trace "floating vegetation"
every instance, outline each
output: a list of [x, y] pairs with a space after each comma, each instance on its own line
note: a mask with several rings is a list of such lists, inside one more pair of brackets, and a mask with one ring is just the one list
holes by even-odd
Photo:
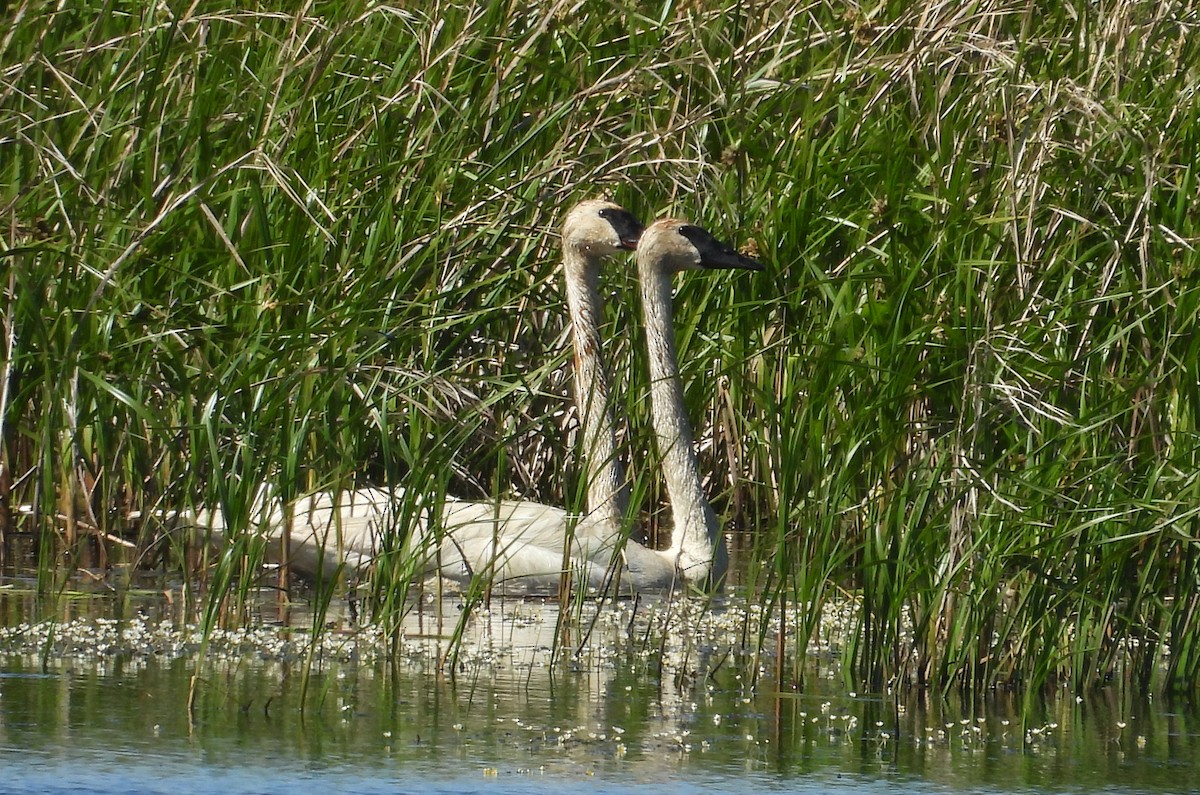
[[[773, 657], [761, 655], [756, 643], [747, 640], [747, 630], [774, 637], [779, 631], [778, 617], [765, 617], [758, 606], [719, 605], [714, 608], [702, 600], [655, 601], [651, 603], [588, 604], [578, 618], [588, 631], [576, 643], [560, 634], [554, 602], [514, 600], [492, 609], [477, 609], [461, 635], [432, 631], [437, 617], [412, 611], [394, 638], [377, 625], [328, 627], [320, 630], [263, 624], [204, 632], [202, 628], [138, 614], [127, 619], [85, 618], [64, 622], [44, 621], [0, 627], [0, 656], [21, 656], [76, 663], [121, 659], [169, 661], [196, 658], [219, 664], [256, 661], [291, 664], [310, 662], [319, 667], [337, 663], [412, 665], [421, 670], [455, 672], [486, 670], [561, 666], [587, 671], [631, 663], [656, 676], [699, 682], [725, 667], [731, 671], [731, 680], [749, 688], [755, 679], [777, 675]], [[833, 678], [838, 652], [849, 626], [831, 609], [825, 631], [833, 640], [822, 656], [826, 678]]]

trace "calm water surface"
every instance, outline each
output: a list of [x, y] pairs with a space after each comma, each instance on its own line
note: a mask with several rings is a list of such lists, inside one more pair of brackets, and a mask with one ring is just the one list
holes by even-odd
[[[302, 657], [244, 647], [211, 650], [203, 663], [190, 652], [132, 653], [118, 643], [84, 652], [39, 654], [12, 642], [0, 659], [0, 792], [97, 793], [383, 792], [524, 793], [560, 792], [566, 787], [597, 792], [922, 792], [1200, 792], [1200, 718], [1188, 705], [1133, 701], [1108, 691], [1080, 700], [1066, 694], [1025, 707], [1024, 727], [1018, 697], [995, 694], [973, 701], [847, 692], [817, 668], [803, 693], [748, 682], [720, 645], [704, 646], [690, 662], [667, 642], [648, 655], [609, 642], [616, 629], [603, 627], [579, 657], [551, 662], [555, 605], [521, 602], [479, 618], [455, 677], [439, 674], [434, 662], [446, 647], [427, 624], [410, 626], [411, 646], [397, 666], [350, 652], [307, 668]], [[58, 642], [87, 623], [58, 631]]]

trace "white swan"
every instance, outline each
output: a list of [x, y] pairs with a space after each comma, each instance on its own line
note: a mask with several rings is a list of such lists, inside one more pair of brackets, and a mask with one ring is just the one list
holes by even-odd
[[[667, 589], [686, 583], [704, 588], [720, 586], [729, 560], [718, 521], [702, 489], [680, 380], [673, 323], [671, 284], [675, 272], [694, 269], [762, 269], [762, 265], [716, 240], [706, 230], [678, 219], [658, 221], [643, 232], [636, 249], [650, 359], [652, 415], [675, 526], [669, 548], [655, 551], [629, 539], [614, 538], [610, 527], [622, 517], [605, 513], [619, 502], [610, 492], [600, 491], [602, 510], [589, 514], [574, 527], [569, 566], [593, 587], [605, 587], [610, 575], [617, 574], [621, 592]], [[471, 557], [492, 567], [501, 580], [514, 576], [537, 588], [557, 586], [568, 523], [566, 514], [547, 507], [535, 517], [520, 513], [529, 503], [517, 504], [502, 526], [491, 523], [491, 517], [472, 515], [467, 525], [447, 521], [449, 543], [471, 544]], [[468, 512], [495, 511], [492, 506], [477, 503], [454, 511], [464, 518]], [[485, 532], [477, 533], [474, 522], [481, 519]], [[601, 366], [596, 380], [608, 382]], [[611, 417], [595, 421], [611, 428]], [[443, 565], [442, 574], [455, 578]]]
[[686, 412], [676, 350], [672, 302], [672, 277], [678, 271], [700, 269], [734, 269], [763, 270], [763, 266], [713, 238], [706, 230], [682, 220], [668, 218], [654, 223], [643, 232], [636, 251], [650, 363], [652, 418], [674, 524], [670, 548], [662, 551], [652, 550], [630, 540], [625, 547], [625, 580], [635, 590], [674, 586], [680, 581], [703, 587], [719, 587], [727, 570], [728, 556], [718, 520], [703, 492], [699, 476], [693, 438]]
[[[611, 202], [590, 199], [575, 206], [565, 218], [562, 229], [564, 273], [575, 355], [574, 393], [581, 419], [582, 456], [586, 464], [588, 514], [578, 523], [560, 509], [528, 501], [473, 501], [448, 498], [435, 518], [441, 531], [432, 533], [422, 525], [408, 542], [407, 553], [422, 557], [420, 571], [437, 570], [448, 578], [464, 582], [477, 573], [490, 572], [495, 580], [523, 579], [524, 584], [539, 588], [557, 584], [563, 568], [564, 543], [569, 525], [578, 524], [581, 529], [568, 556], [590, 559], [598, 548], [610, 548], [617, 543], [628, 504], [628, 488], [617, 452], [609, 396], [609, 378], [602, 354], [599, 324], [604, 312], [597, 284], [603, 259], [634, 248], [643, 227], [630, 212]], [[259, 493], [250, 524], [263, 529], [270, 543], [269, 558], [280, 559], [279, 548], [289, 522], [287, 565], [306, 576], [334, 576], [341, 565], [353, 570], [366, 567], [383, 547], [383, 534], [402, 523], [395, 511], [405, 498], [402, 489], [367, 488], [337, 492], [322, 492], [297, 499], [290, 507], [291, 519], [266, 488]], [[225, 522], [220, 511], [200, 509], [193, 522], [218, 541], [225, 536]], [[604, 572], [589, 570], [589, 584], [599, 587]], [[519, 546], [525, 551], [519, 555], [508, 554]]]

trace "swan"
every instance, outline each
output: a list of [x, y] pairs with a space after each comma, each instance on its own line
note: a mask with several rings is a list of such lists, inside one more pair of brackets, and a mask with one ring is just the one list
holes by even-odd
[[662, 551], [649, 549], [630, 540], [624, 549], [625, 577], [635, 591], [674, 586], [680, 581], [704, 588], [716, 588], [722, 584], [728, 563], [728, 555], [717, 518], [703, 491], [680, 378], [673, 320], [672, 285], [673, 274], [686, 270], [738, 269], [762, 271], [763, 265], [715, 239], [707, 230], [680, 219], [657, 220], [643, 232], [636, 253], [650, 366], [652, 421], [674, 525], [670, 547]]
[[[592, 587], [604, 589], [615, 574], [621, 592], [671, 589], [686, 584], [710, 590], [721, 586], [729, 559], [717, 517], [703, 492], [679, 372], [673, 320], [672, 279], [678, 271], [728, 269], [763, 270], [762, 264], [721, 243], [703, 228], [678, 219], [664, 219], [643, 230], [636, 251], [650, 363], [652, 419], [675, 526], [669, 548], [655, 551], [631, 539], [612, 535], [612, 523], [620, 524], [621, 515], [608, 513], [619, 503], [608, 483], [597, 493], [605, 509], [583, 517], [573, 529], [568, 566]], [[501, 581], [515, 577], [530, 586], [556, 587], [562, 569], [565, 532], [569, 526], [569, 517], [556, 509], [527, 503], [513, 504], [502, 525], [494, 522], [495, 509], [488, 504], [470, 503], [448, 509], [465, 523], [447, 522], [446, 543], [459, 544], [476, 560], [487, 561]], [[611, 428], [611, 416], [597, 418], [597, 426]], [[595, 379], [607, 383], [601, 359]], [[455, 580], [460, 572], [448, 572], [443, 565], [442, 574]], [[601, 461], [609, 474], [620, 469]]]
[[[599, 271], [604, 260], [622, 251], [633, 251], [643, 226], [629, 211], [610, 201], [594, 199], [580, 202], [564, 217], [561, 233], [564, 278], [575, 354], [574, 398], [580, 412], [580, 431], [587, 483], [587, 514], [570, 556], [589, 558], [600, 548], [616, 544], [628, 504], [628, 487], [617, 452], [609, 394], [610, 382], [602, 353], [599, 324], [604, 312], [599, 292]], [[442, 575], [461, 582], [488, 568], [496, 579], [522, 578], [536, 587], [560, 578], [563, 565], [563, 543], [573, 518], [560, 509], [528, 501], [472, 501], [449, 497], [436, 518], [444, 533], [440, 545], [429, 541], [439, 535], [422, 526], [409, 541], [407, 552], [423, 556], [422, 571], [438, 570]], [[291, 520], [265, 487], [257, 495], [251, 523], [264, 529], [275, 557], [288, 525], [288, 566], [307, 576], [334, 577], [341, 566], [357, 571], [369, 565], [381, 548], [382, 534], [400, 521], [395, 509], [405, 499], [403, 489], [368, 488], [318, 493], [299, 498], [290, 505]], [[200, 508], [192, 524], [210, 532], [210, 540], [219, 542], [226, 532], [222, 512]], [[514, 540], [525, 550], [519, 557], [504, 554]], [[601, 571], [592, 571], [589, 585], [598, 586]]]

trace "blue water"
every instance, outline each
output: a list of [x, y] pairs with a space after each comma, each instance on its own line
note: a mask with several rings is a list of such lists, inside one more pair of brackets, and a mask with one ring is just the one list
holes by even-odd
[[[552, 678], [532, 671], [496, 672], [452, 682], [433, 674], [332, 667], [315, 676], [303, 696], [294, 669], [257, 663], [209, 674], [201, 682], [190, 718], [186, 704], [192, 666], [185, 662], [131, 666], [65, 666], [43, 673], [10, 662], [0, 681], [0, 792], [93, 793], [450, 793], [561, 793], [565, 787], [599, 793], [819, 792], [823, 793], [1198, 792], [1199, 742], [1189, 716], [1167, 710], [1129, 715], [1139, 730], [1127, 733], [1103, 727], [1101, 712], [1068, 699], [1081, 711], [1028, 743], [989, 717], [965, 722], [909, 704], [898, 735], [874, 725], [887, 701], [878, 697], [780, 694], [746, 700], [711, 686], [680, 700], [659, 682], [580, 672]], [[929, 742], [941, 730], [952, 739]]]
[[666, 779], [652, 782], [640, 777], [618, 775], [606, 778], [572, 778], [534, 773], [500, 774], [490, 778], [456, 775], [451, 771], [414, 769], [366, 771], [335, 767], [292, 769], [282, 760], [274, 764], [264, 761], [251, 766], [220, 766], [198, 760], [164, 757], [143, 757], [104, 762], [88, 759], [37, 762], [9, 759], [6, 755], [0, 758], [5, 766], [5, 783], [0, 784], [0, 793], [37, 792], [72, 794], [100, 793], [226, 795], [230, 793], [254, 793], [288, 795], [313, 792], [319, 786], [321, 793], [390, 793], [465, 795], [472, 793], [525, 793], [557, 795], [566, 787], [597, 793], [657, 792], [666, 795], [686, 795], [726, 791], [864, 793], [889, 792], [931, 792], [930, 788], [917, 782], [888, 782], [844, 776], [822, 776], [809, 779], [719, 778]]

